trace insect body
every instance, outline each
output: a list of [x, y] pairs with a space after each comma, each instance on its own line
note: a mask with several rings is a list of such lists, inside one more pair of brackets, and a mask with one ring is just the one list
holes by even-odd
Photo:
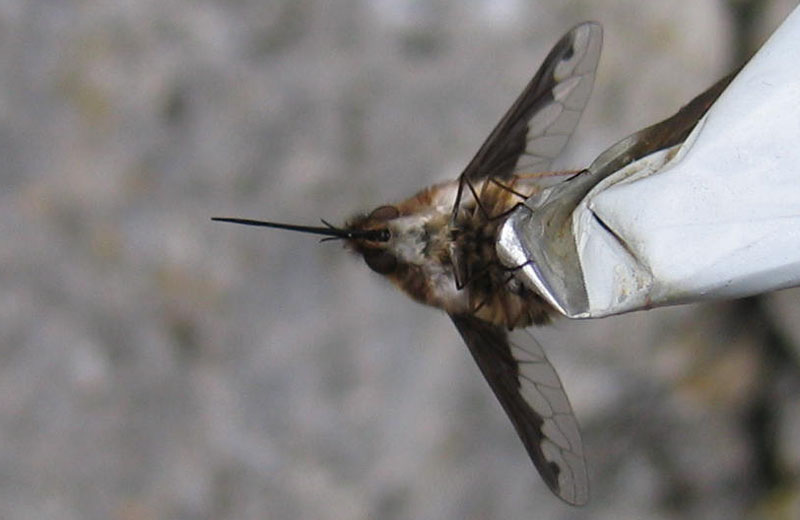
[[[371, 269], [383, 275], [417, 301], [447, 312], [514, 426], [531, 459], [550, 489], [567, 503], [579, 505], [588, 501], [588, 481], [579, 429], [561, 382], [539, 345], [522, 329], [546, 323], [558, 303], [539, 294], [537, 283], [524, 270], [540, 269], [564, 251], [550, 251], [528, 237], [515, 235], [511, 250], [500, 238], [507, 224], [528, 211], [574, 250], [575, 244], [560, 236], [576, 203], [598, 182], [635, 161], [662, 150], [677, 151], [737, 72], [730, 73], [667, 119], [628, 136], [599, 155], [588, 168], [577, 172], [547, 173], [550, 162], [560, 153], [573, 131], [590, 95], [601, 49], [602, 31], [598, 24], [584, 22], [567, 32], [550, 52], [536, 74], [493, 131], [457, 180], [429, 187], [402, 203], [381, 206], [367, 214], [356, 216], [340, 228], [323, 221], [325, 228], [221, 217], [215, 220], [314, 233], [345, 241], [350, 248], [362, 256]], [[581, 294], [582, 274], [566, 263], [551, 273]]]
[[575, 26], [554, 46], [537, 73], [457, 180], [426, 188], [403, 203], [381, 206], [369, 213], [356, 216], [340, 228], [323, 221], [325, 228], [221, 217], [214, 220], [314, 233], [345, 241], [348, 247], [362, 256], [371, 269], [384, 276], [418, 302], [440, 308], [449, 314], [494, 392], [512, 422], [534, 464], [550, 488], [566, 502], [579, 505], [588, 501], [588, 482], [579, 430], [568, 400], [557, 375], [540, 348], [521, 328], [547, 323], [552, 310], [536, 292], [514, 278], [514, 267], [500, 264], [495, 246], [499, 227], [510, 212], [552, 180], [575, 172], [559, 174], [543, 173], [567, 142], [590, 95], [602, 43], [601, 27], [591, 22]]
[[495, 250], [495, 238], [503, 217], [522, 200], [518, 190], [531, 193], [541, 179], [535, 176], [512, 178], [507, 186], [488, 181], [480, 181], [472, 186], [479, 195], [478, 200], [470, 194], [461, 198], [459, 212], [454, 214], [452, 210], [458, 196], [458, 181], [433, 186], [424, 190], [412, 198], [394, 206], [382, 206], [367, 215], [356, 217], [348, 223], [347, 229], [360, 230], [387, 229], [386, 240], [351, 240], [350, 246], [363, 256], [372, 270], [384, 275], [416, 301], [443, 309], [451, 315], [470, 314], [487, 322], [509, 329], [544, 323], [547, 319], [547, 312], [541, 299], [534, 293], [516, 282], [508, 270], [498, 262]]

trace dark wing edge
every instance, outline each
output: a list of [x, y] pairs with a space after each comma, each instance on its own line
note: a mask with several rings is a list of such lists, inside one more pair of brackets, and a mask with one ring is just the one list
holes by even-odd
[[636, 132], [618, 142], [599, 155], [592, 163], [587, 170], [593, 174], [602, 177], [619, 170], [631, 163], [653, 153], [676, 145], [684, 142], [695, 127], [742, 68], [738, 68], [718, 81], [713, 85], [690, 101], [671, 117]]
[[[469, 315], [450, 315], [452, 320], [468, 347], [483, 374], [514, 426], [536, 468], [551, 490], [564, 501], [572, 505], [584, 505], [589, 499], [588, 479], [579, 427], [566, 394], [558, 376], [541, 347], [529, 334], [525, 342], [509, 341], [509, 334], [505, 329]], [[527, 334], [523, 329], [514, 334]]]
[[591, 94], [602, 45], [602, 27], [591, 21], [575, 26], [563, 36], [550, 52], [536, 74], [497, 125], [462, 174], [460, 180], [478, 181], [491, 177], [506, 179], [518, 171], [538, 172], [546, 170], [552, 160], [558, 156], [568, 141]]

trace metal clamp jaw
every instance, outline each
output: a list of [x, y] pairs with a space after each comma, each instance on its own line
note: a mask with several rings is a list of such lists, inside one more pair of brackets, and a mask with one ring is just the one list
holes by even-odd
[[652, 307], [718, 298], [739, 297], [800, 284], [800, 78], [800, 70], [792, 65], [800, 62], [800, 7], [793, 12], [741, 72], [724, 78], [668, 119], [629, 136], [603, 153], [583, 172], [526, 200], [502, 225], [496, 245], [499, 258], [523, 284], [536, 291], [561, 313], [572, 318], [598, 317]]

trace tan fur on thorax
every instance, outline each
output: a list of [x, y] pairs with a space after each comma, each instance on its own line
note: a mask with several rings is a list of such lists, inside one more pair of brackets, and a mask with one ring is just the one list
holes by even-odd
[[[459, 183], [454, 181], [428, 187], [394, 207], [398, 217], [387, 221], [366, 216], [357, 217], [347, 224], [355, 229], [371, 229], [386, 227], [394, 234], [388, 243], [375, 243], [351, 239], [350, 247], [365, 256], [380, 250], [393, 255], [399, 260], [392, 272], [382, 273], [417, 302], [443, 309], [450, 314], [472, 314], [481, 319], [511, 329], [549, 321], [550, 309], [540, 296], [517, 281], [511, 271], [500, 265], [495, 248], [498, 229], [510, 211], [541, 186], [542, 174], [513, 177], [501, 183], [489, 181], [472, 184], [480, 201], [479, 205], [470, 189], [462, 190], [459, 210], [454, 221], [452, 211]], [[464, 286], [459, 290], [456, 285], [456, 279]]]

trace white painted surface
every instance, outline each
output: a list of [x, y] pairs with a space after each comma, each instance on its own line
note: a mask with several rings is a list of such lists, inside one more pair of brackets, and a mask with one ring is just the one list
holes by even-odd
[[[724, 92], [675, 157], [659, 170], [637, 163], [615, 175], [591, 194], [576, 214], [575, 227], [590, 305], [589, 314], [594, 317], [648, 307], [710, 299], [745, 296], [800, 284], [800, 68], [800, 11], [795, 10]], [[641, 163], [653, 162], [653, 158], [645, 158]]]

